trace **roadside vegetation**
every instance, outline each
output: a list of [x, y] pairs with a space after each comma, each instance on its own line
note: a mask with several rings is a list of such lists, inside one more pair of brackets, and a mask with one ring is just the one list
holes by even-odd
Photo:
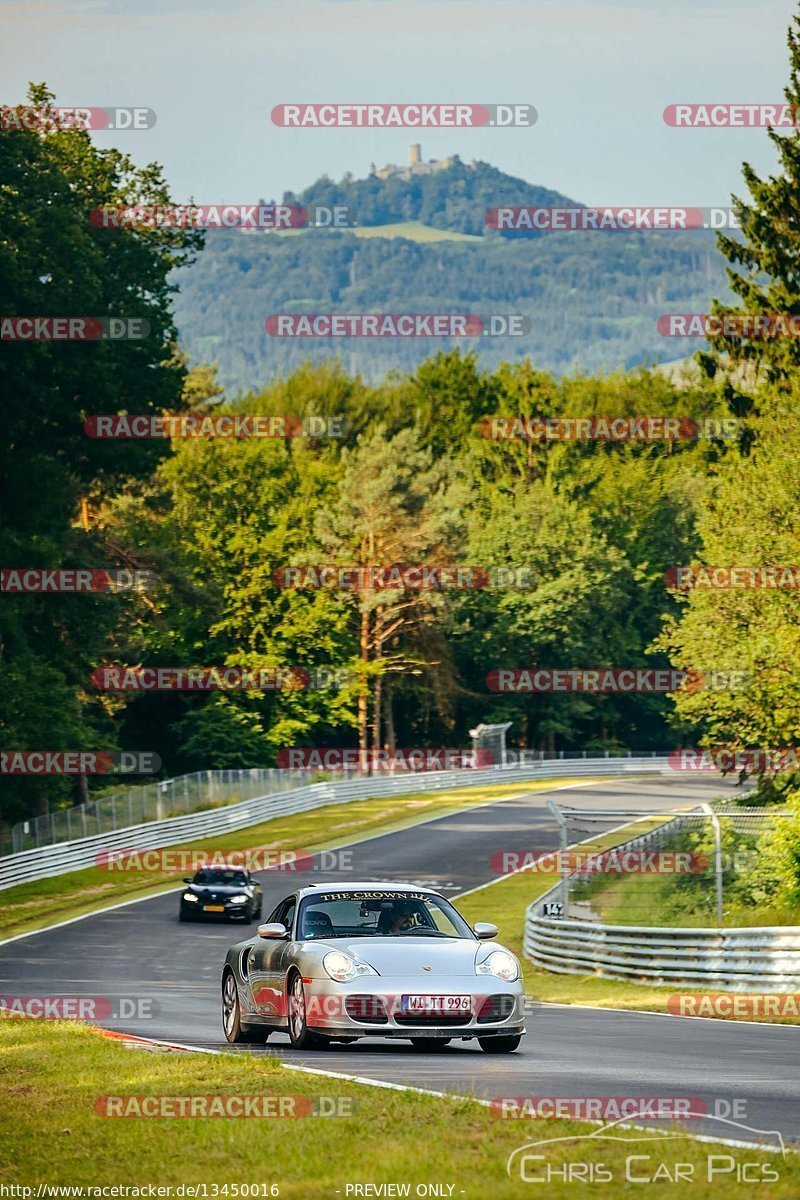
[[[562, 1171], [547, 1190], [556, 1200], [573, 1195], [575, 1184], [563, 1182], [563, 1163], [601, 1162], [624, 1187], [626, 1156], [639, 1155], [636, 1174], [661, 1169], [660, 1180], [672, 1177], [678, 1163], [690, 1164], [695, 1175], [691, 1194], [701, 1200], [717, 1200], [721, 1181], [734, 1179], [719, 1157], [709, 1182], [709, 1156], [734, 1155], [736, 1163], [753, 1163], [749, 1174], [778, 1181], [760, 1183], [759, 1194], [777, 1200], [793, 1200], [800, 1190], [800, 1157], [792, 1153], [737, 1149], [694, 1142], [687, 1136], [644, 1143], [635, 1130], [614, 1129], [617, 1140], [594, 1145], [585, 1138], [597, 1130], [591, 1123], [550, 1119], [502, 1119], [470, 1098], [446, 1099], [367, 1086], [288, 1070], [265, 1052], [219, 1056], [143, 1052], [103, 1038], [97, 1031], [68, 1022], [48, 1022], [25, 1018], [0, 1018], [0, 1123], [5, 1131], [0, 1148], [0, 1181], [85, 1186], [135, 1181], [140, 1185], [255, 1184], [276, 1185], [281, 1200], [317, 1200], [354, 1183], [409, 1183], [413, 1186], [434, 1182], [423, 1148], [435, 1146], [435, 1182], [452, 1186], [451, 1195], [477, 1200], [518, 1197], [524, 1182], [505, 1173], [508, 1155], [527, 1142], [568, 1137], [576, 1140], [537, 1147], [547, 1164]], [[241, 1095], [300, 1099], [326, 1095], [347, 1115], [325, 1118], [117, 1118], [101, 1116], [96, 1107], [101, 1097]]]

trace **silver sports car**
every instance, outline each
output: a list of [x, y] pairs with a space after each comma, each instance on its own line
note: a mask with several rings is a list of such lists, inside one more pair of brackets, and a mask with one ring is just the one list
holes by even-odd
[[434, 891], [410, 884], [323, 884], [302, 888], [282, 900], [253, 938], [234, 945], [227, 954], [222, 976], [223, 1027], [228, 1042], [265, 1042], [272, 1031], [287, 1032], [294, 1047], [305, 1049], [367, 1037], [406, 1038], [419, 1048], [436, 1049], [454, 1039], [476, 1039], [487, 1053], [515, 1051], [524, 1032], [524, 997], [518, 960], [502, 946], [484, 944], [498, 933], [495, 925], [478, 923], [472, 929], [448, 901]]

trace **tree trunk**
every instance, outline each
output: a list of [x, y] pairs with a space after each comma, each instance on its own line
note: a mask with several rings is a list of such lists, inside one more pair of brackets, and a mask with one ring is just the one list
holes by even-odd
[[396, 748], [396, 735], [394, 723], [392, 691], [392, 685], [390, 677], [387, 677], [385, 682], [384, 691], [384, 721], [386, 733], [386, 744], [388, 749], [393, 750]]
[[[358, 728], [359, 748], [365, 760], [368, 747], [368, 712], [369, 690], [368, 680], [365, 678], [361, 681], [358, 698]], [[367, 664], [369, 660], [369, 613], [365, 606], [362, 605], [360, 631], [360, 655], [362, 663]], [[362, 761], [368, 769], [368, 763]]]
[[[376, 676], [374, 681], [373, 704], [372, 742], [373, 752], [381, 748], [381, 727], [382, 705], [382, 680], [381, 676]], [[381, 655], [378, 653], [378, 659]]]

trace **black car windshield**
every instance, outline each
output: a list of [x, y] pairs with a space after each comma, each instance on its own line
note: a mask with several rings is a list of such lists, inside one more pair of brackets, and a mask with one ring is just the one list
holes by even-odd
[[216, 870], [203, 870], [196, 873], [193, 883], [198, 885], [209, 886], [247, 886], [247, 876], [242, 870], [228, 870], [218, 869]]
[[297, 937], [305, 939], [372, 937], [395, 937], [466, 938], [474, 941], [474, 934], [466, 922], [445, 899], [425, 893], [378, 891], [338, 892], [332, 891], [308, 896], [301, 901]]

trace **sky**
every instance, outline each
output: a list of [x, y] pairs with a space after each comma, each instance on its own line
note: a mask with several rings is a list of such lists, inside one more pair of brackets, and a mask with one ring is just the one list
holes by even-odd
[[[370, 163], [406, 162], [411, 141], [421, 141], [424, 159], [459, 153], [464, 160], [482, 159], [510, 173], [592, 205], [727, 205], [732, 192], [741, 193], [741, 163], [748, 160], [761, 174], [774, 170], [775, 156], [764, 129], [674, 129], [663, 123], [663, 107], [674, 102], [774, 102], [782, 100], [788, 69], [786, 30], [797, 5], [791, 0], [519, 0], [220, 0], [0, 0], [0, 103], [22, 103], [29, 80], [46, 81], [64, 105], [137, 105], [157, 111], [154, 129], [92, 134], [98, 146], [116, 144], [140, 163], [160, 161], [176, 201], [247, 203], [301, 189], [323, 174], [366, 176]], [[533, 128], [426, 130], [285, 129], [272, 125], [270, 112], [277, 103], [331, 102], [394, 102], [531, 103], [540, 115]]]

